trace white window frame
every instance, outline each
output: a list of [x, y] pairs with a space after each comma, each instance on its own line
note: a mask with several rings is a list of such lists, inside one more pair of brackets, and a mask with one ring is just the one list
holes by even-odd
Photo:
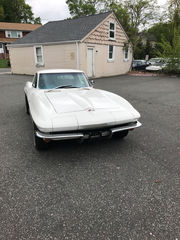
[[127, 51], [128, 55], [126, 59], [126, 49], [124, 49], [124, 61], [129, 61], [129, 54], [130, 52], [128, 47], [128, 53]]
[[[109, 24], [109, 39], [112, 40], [116, 40], [116, 23], [112, 21], [110, 21]], [[114, 30], [110, 29], [110, 25], [113, 24], [114, 24]], [[113, 32], [114, 32], [114, 38], [110, 37], [110, 33]]]
[[[113, 45], [108, 45], [108, 62], [113, 62], [115, 58], [115, 46]], [[109, 58], [110, 46], [114, 47], [113, 48], [113, 51], [112, 58]]]
[[[6, 30], [5, 33], [6, 38], [21, 38], [22, 36], [22, 31], [10, 30]], [[12, 37], [12, 32], [16, 32], [16, 37]], [[20, 37], [18, 37], [18, 34], [20, 34]], [[10, 36], [9, 37], [9, 35], [10, 35]]]
[[[44, 66], [44, 60], [43, 47], [44, 46], [40, 45], [38, 46], [34, 46], [34, 52], [35, 62], [36, 66]], [[41, 50], [42, 62], [38, 62], [37, 54], [36, 50], [37, 48], [41, 48]]]

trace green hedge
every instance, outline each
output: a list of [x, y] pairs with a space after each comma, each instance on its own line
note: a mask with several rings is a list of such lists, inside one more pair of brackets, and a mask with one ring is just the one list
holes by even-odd
[[164, 68], [164, 72], [166, 73], [173, 74], [180, 74], [180, 59], [176, 58], [171, 58], [167, 64], [168, 65]]
[[0, 59], [0, 68], [5, 68], [9, 67], [8, 64], [8, 60], [2, 59]]

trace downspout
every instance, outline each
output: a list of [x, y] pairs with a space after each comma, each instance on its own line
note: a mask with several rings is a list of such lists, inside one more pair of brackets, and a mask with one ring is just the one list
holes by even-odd
[[79, 43], [80, 42], [76, 41], [76, 67], [79, 71]]

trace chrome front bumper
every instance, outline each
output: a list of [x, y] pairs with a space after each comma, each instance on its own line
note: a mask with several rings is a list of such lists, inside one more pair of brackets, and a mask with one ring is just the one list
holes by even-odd
[[129, 125], [116, 127], [108, 129], [109, 130], [96, 130], [97, 132], [101, 132], [101, 134], [92, 136], [90, 134], [86, 133], [80, 133], [82, 132], [76, 133], [54, 133], [56, 134], [50, 133], [52, 134], [47, 133], [43, 133], [39, 131], [36, 131], [36, 136], [45, 140], [67, 140], [80, 139], [82, 140], [94, 138], [105, 137], [111, 136], [115, 133], [126, 130], [132, 130], [141, 126], [142, 125], [138, 120], [137, 122]]

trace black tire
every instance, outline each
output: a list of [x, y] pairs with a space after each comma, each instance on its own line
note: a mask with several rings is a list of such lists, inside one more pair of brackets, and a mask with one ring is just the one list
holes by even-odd
[[126, 137], [128, 135], [129, 131], [130, 130], [123, 130], [125, 131], [121, 131], [113, 134], [114, 139], [115, 138], [118, 138], [122, 139]]
[[29, 116], [30, 113], [29, 110], [29, 106], [26, 94], [25, 97], [25, 106], [26, 112]]
[[33, 125], [33, 132], [34, 146], [36, 149], [40, 151], [43, 150], [47, 149], [48, 142], [47, 144], [43, 139], [36, 136], [36, 132], [37, 128], [34, 123]]

